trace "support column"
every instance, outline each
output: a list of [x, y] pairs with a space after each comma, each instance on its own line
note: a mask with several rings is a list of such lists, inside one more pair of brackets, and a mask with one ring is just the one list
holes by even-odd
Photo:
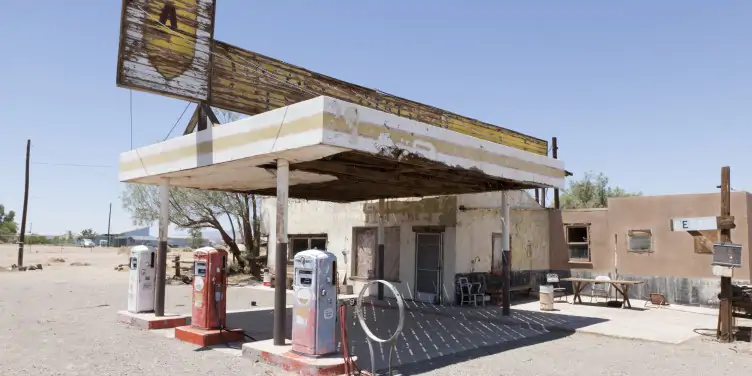
[[502, 304], [502, 315], [506, 316], [510, 315], [511, 306], [510, 293], [511, 282], [510, 269], [510, 212], [507, 191], [502, 191], [501, 203], [502, 237], [501, 243], [502, 249], [502, 271], [503, 275]]
[[276, 218], [276, 234], [277, 240], [275, 258], [275, 282], [274, 315], [273, 342], [274, 346], [281, 346], [285, 345], [286, 327], [286, 279], [287, 275], [288, 219], [289, 172], [289, 163], [287, 160], [277, 159]]
[[[377, 240], [378, 244], [377, 253], [377, 279], [383, 280], [385, 272], [384, 271], [384, 221], [383, 217], [385, 212], [385, 199], [379, 199], [378, 208], [378, 223]], [[380, 283], [378, 285], [377, 296], [378, 300], [384, 300], [384, 285]]]
[[[553, 136], [552, 141], [552, 156], [554, 159], [558, 159], [558, 147], [557, 138]], [[558, 210], [559, 208], [560, 210], [560, 200], [559, 189], [555, 187], [554, 192], [554, 208]]]
[[168, 239], [169, 215], [169, 179], [165, 178], [161, 181], [159, 193], [160, 201], [159, 234], [157, 254], [157, 264], [155, 290], [155, 316], [164, 316], [165, 300], [166, 278], [167, 247]]

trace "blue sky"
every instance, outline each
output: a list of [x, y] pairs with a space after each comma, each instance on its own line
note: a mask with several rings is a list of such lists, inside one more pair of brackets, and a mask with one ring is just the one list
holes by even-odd
[[[752, 170], [749, 163], [752, 116], [752, 2], [653, 1], [607, 2], [603, 1], [242, 1], [219, 0], [215, 38], [342, 79], [457, 112], [541, 138], [559, 137], [561, 159], [578, 175], [589, 170], [605, 172], [616, 185], [650, 194], [690, 193], [716, 191], [722, 165], [732, 166], [732, 186], [738, 190], [752, 190]], [[0, 123], [0, 203], [19, 212], [22, 204], [25, 139], [33, 140], [29, 221], [34, 232], [51, 234], [90, 228], [106, 232], [108, 203], [113, 202], [112, 231], [134, 228], [119, 199], [123, 188], [117, 177], [118, 154], [130, 148], [129, 90], [114, 86], [121, 1], [4, 1], [0, 25], [0, 101], [3, 112]], [[133, 91], [133, 146], [138, 147], [163, 139], [185, 107], [185, 102]], [[104, 167], [53, 166], [49, 163], [96, 165]]]

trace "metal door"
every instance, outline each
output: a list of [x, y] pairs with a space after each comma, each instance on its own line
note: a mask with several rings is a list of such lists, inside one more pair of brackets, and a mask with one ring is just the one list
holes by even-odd
[[439, 303], [441, 296], [443, 253], [443, 233], [416, 233], [416, 299], [420, 301], [432, 303]]

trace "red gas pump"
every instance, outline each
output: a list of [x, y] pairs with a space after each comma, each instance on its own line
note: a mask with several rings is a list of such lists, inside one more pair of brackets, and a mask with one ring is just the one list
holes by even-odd
[[227, 261], [227, 251], [206, 247], [194, 251], [194, 268], [192, 316], [191, 326], [200, 329], [220, 329], [224, 327], [226, 320]]
[[201, 346], [207, 346], [230, 342], [239, 342], [243, 340], [244, 333], [242, 329], [226, 329], [226, 298], [228, 269], [227, 265], [228, 253], [224, 250], [207, 247], [198, 249], [194, 253], [194, 275], [192, 289], [192, 312], [191, 325], [176, 328], [175, 333], [176, 338]]

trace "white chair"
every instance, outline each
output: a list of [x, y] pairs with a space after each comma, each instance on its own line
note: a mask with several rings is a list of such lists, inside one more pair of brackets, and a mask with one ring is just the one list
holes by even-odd
[[484, 308], [486, 300], [490, 301], [490, 296], [486, 295], [486, 282], [485, 275], [481, 273], [480, 277], [480, 281], [473, 283], [474, 289], [470, 291], [472, 291], [473, 299], [477, 307], [478, 300], [479, 300]]
[[546, 280], [547, 284], [552, 285], [554, 293], [554, 297], [555, 299], [558, 293], [558, 297], [563, 297], [566, 302], [567, 295], [566, 288], [560, 286], [560, 282], [558, 274], [554, 273], [548, 273], [546, 276]]
[[468, 304], [472, 303], [475, 304], [475, 299], [473, 295], [473, 286], [469, 281], [467, 277], [459, 277], [457, 280], [457, 288], [460, 294], [460, 306], [464, 306], [464, 304]]
[[610, 294], [611, 284], [607, 281], [611, 281], [611, 278], [607, 276], [598, 276], [594, 279], [597, 281], [605, 281], [599, 283], [593, 283], [591, 287], [591, 304], [596, 295], [604, 297], [608, 300], [610, 298]]

